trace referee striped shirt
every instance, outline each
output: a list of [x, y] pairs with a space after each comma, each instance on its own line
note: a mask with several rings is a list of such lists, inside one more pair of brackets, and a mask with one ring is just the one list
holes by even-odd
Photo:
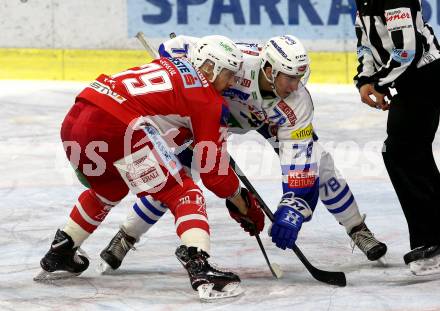
[[357, 40], [357, 54], [359, 65], [354, 80], [358, 88], [365, 84], [370, 83], [374, 84], [377, 91], [384, 93], [388, 87], [395, 87], [395, 83], [399, 84], [399, 80], [410, 74], [415, 69], [426, 65], [440, 58], [440, 46], [431, 27], [423, 20], [421, 4], [421, 0], [356, 0], [357, 10], [355, 25]]

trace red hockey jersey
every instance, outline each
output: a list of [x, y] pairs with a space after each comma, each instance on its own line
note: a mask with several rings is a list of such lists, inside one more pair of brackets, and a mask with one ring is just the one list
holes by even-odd
[[[161, 58], [140, 67], [135, 67], [111, 76], [101, 75], [76, 97], [98, 106], [128, 125], [133, 124], [133, 120], [143, 116], [163, 134], [178, 130], [180, 138], [183, 134], [187, 136], [191, 134], [194, 140], [196, 162], [201, 164], [200, 175], [204, 185], [218, 196], [224, 198], [232, 196], [240, 184], [234, 172], [228, 165], [226, 153], [226, 129], [229, 110], [221, 96], [199, 71], [184, 59]], [[179, 139], [178, 145], [183, 140]]]

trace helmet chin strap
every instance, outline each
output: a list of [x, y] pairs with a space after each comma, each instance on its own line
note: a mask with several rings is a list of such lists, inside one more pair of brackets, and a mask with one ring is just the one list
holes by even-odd
[[281, 96], [276, 92], [275, 81], [275, 75], [273, 69], [272, 70], [272, 79], [269, 79], [269, 78], [266, 74], [265, 70], [262, 70], [263, 75], [265, 78], [269, 83], [272, 89], [272, 91], [275, 95], [276, 97], [281, 98]]

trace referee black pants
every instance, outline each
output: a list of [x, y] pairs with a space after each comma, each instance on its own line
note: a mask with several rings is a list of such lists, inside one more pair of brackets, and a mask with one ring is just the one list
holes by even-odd
[[387, 137], [382, 154], [386, 168], [401, 205], [408, 224], [411, 249], [421, 246], [440, 244], [440, 174], [435, 162], [432, 149], [432, 144], [439, 124], [440, 106], [440, 84], [438, 77], [440, 73], [440, 62], [434, 62], [416, 71], [416, 75], [412, 77], [412, 81], [399, 84], [397, 88], [398, 94], [392, 99], [387, 124]]

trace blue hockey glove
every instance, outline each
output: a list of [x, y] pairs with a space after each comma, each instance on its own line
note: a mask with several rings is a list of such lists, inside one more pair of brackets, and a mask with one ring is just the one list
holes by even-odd
[[276, 246], [284, 250], [287, 248], [293, 249], [299, 232], [302, 226], [302, 223], [310, 219], [312, 212], [305, 201], [299, 198], [295, 198], [293, 193], [286, 193], [279, 205], [277, 210], [274, 214], [275, 218], [271, 228], [269, 230], [269, 234]]
[[274, 215], [275, 219], [270, 230], [269, 234], [272, 238], [272, 240], [276, 245], [278, 247], [284, 250], [287, 248], [285, 247], [292, 249], [296, 241], [297, 237], [302, 225], [304, 218], [301, 214], [294, 209], [288, 206], [283, 206], [278, 208]]

